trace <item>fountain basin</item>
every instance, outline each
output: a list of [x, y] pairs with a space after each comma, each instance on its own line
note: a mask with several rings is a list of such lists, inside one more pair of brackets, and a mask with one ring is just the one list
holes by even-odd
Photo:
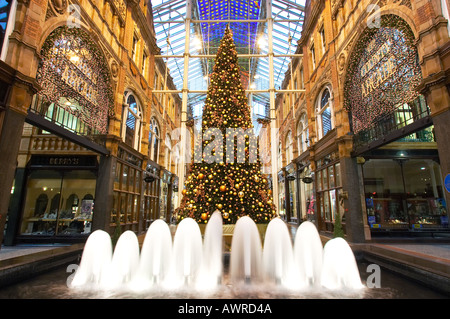
[[[176, 289], [215, 289], [222, 286], [225, 281], [233, 285], [273, 285], [286, 289], [298, 290], [323, 288], [332, 290], [343, 289], [358, 289], [363, 287], [357, 285], [359, 277], [357, 267], [349, 267], [356, 260], [345, 239], [336, 240], [332, 252], [339, 252], [321, 260], [324, 253], [316, 227], [311, 222], [305, 222], [299, 227], [293, 241], [286, 222], [277, 217], [264, 227], [260, 227], [248, 216], [241, 217], [233, 227], [223, 226], [221, 213], [217, 210], [206, 225], [202, 236], [201, 227], [191, 218], [185, 218], [178, 225], [173, 236], [164, 220], [155, 221], [148, 230], [140, 252], [136, 235], [129, 230], [121, 235], [111, 258], [104, 258], [104, 264], [95, 268], [96, 272], [90, 268], [81, 272], [83, 278], [102, 278], [90, 281], [85, 286], [79, 279], [80, 274], [75, 272], [73, 288], [83, 288], [105, 290], [121, 289], [127, 290]], [[88, 241], [81, 261], [81, 265], [92, 265], [98, 258], [94, 251], [105, 245], [106, 232], [98, 231]], [[228, 274], [224, 270], [225, 236], [232, 229]], [[337, 278], [338, 285], [329, 284], [330, 280], [321, 280], [326, 277]], [[260, 234], [266, 228], [263, 239]]]

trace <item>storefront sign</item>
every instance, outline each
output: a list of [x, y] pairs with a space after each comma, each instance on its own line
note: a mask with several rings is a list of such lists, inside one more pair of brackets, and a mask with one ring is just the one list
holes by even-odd
[[41, 155], [37, 156], [32, 156], [29, 164], [31, 168], [54, 168], [58, 167], [73, 168], [90, 168], [94, 169], [97, 168], [97, 161], [96, 156], [73, 156], [51, 155]]

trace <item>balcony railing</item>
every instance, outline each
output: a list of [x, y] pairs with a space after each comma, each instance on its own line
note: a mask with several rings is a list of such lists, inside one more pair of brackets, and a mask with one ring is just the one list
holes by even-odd
[[[355, 150], [356, 149], [375, 141], [383, 139], [388, 135], [397, 131], [404, 129], [422, 119], [424, 119], [430, 116], [430, 111], [423, 97], [419, 96], [416, 100], [408, 104], [401, 104], [392, 112], [384, 114], [377, 119], [370, 128], [361, 131], [355, 134], [354, 143]], [[407, 134], [400, 137], [396, 140], [406, 142], [429, 142], [434, 141], [434, 136], [424, 133], [423, 135], [417, 134]]]

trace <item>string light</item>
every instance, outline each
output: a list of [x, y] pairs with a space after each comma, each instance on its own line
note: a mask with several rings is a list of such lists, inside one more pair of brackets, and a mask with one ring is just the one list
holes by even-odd
[[365, 29], [350, 58], [345, 90], [345, 107], [347, 111], [351, 112], [353, 127], [355, 133], [375, 127], [379, 120], [392, 113], [399, 104], [408, 103], [417, 98], [419, 94], [417, 88], [422, 80], [417, 51], [414, 45], [414, 35], [405, 21], [394, 15], [384, 15], [381, 19], [381, 28]]

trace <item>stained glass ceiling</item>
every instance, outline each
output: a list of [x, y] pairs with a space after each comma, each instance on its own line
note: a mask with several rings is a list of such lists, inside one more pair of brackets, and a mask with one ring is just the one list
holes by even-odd
[[[269, 93], [260, 91], [269, 89], [268, 29], [266, 0], [192, 0], [191, 15], [192, 20], [189, 37], [190, 41], [189, 51], [190, 55], [188, 73], [188, 90], [193, 91], [206, 91], [208, 86], [208, 76], [212, 71], [215, 55], [227, 23], [232, 30], [238, 53], [243, 56], [239, 58], [242, 83], [246, 89], [255, 90], [250, 99], [254, 112], [261, 116], [267, 116], [269, 101]], [[186, 29], [185, 24], [187, 1], [175, 0], [151, 0], [157, 43], [162, 56], [172, 56], [164, 59], [177, 90], [183, 89], [184, 64], [183, 55], [185, 50], [186, 36]], [[287, 55], [295, 53], [297, 42], [300, 38], [304, 19], [304, 6], [305, 0], [280, 0], [272, 2], [273, 31], [272, 36], [274, 57], [273, 61], [274, 79], [274, 89], [280, 89], [291, 60]], [[204, 99], [207, 95], [203, 93], [189, 93], [188, 102], [194, 111], [194, 117], [200, 117]], [[254, 54], [261, 55], [254, 58]], [[194, 57], [201, 54], [201, 58]]]

